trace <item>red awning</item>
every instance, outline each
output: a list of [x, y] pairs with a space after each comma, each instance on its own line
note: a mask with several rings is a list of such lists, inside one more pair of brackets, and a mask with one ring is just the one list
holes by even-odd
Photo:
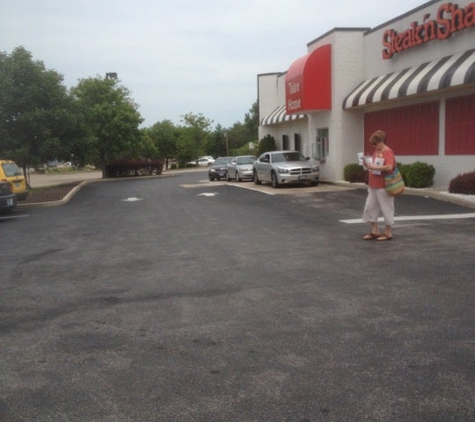
[[331, 109], [331, 45], [325, 45], [294, 61], [288, 70], [285, 78], [286, 100], [286, 108], [287, 114], [300, 114], [312, 111]]

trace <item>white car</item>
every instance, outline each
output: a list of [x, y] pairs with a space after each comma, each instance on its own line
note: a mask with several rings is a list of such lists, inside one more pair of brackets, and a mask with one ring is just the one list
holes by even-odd
[[196, 160], [185, 163], [187, 167], [190, 166], [207, 167], [212, 165], [215, 161], [213, 157], [211, 156], [200, 156]]
[[298, 151], [270, 151], [262, 154], [253, 165], [253, 179], [255, 184], [259, 184], [262, 182], [270, 182], [274, 188], [278, 188], [281, 184], [308, 183], [313, 186], [318, 185], [319, 179], [319, 167], [318, 163], [305, 157]]
[[245, 179], [253, 179], [253, 164], [256, 160], [256, 157], [248, 155], [249, 156], [239, 156], [233, 157], [227, 165], [227, 180], [229, 181], [234, 179], [238, 182]]

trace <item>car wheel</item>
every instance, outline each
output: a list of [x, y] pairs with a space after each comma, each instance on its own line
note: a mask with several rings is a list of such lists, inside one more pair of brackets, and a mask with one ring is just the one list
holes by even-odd
[[209, 179], [210, 181], [214, 181], [214, 178], [210, 177]]
[[240, 176], [239, 175], [239, 174], [237, 170], [235, 176], [236, 182], [240, 182], [241, 180]]
[[231, 179], [229, 172], [228, 171], [226, 178], [226, 179], [228, 182], [232, 180]]
[[310, 182], [310, 186], [318, 186], [319, 182]]
[[273, 188], [277, 188], [279, 187], [279, 183], [275, 172], [273, 171], [271, 174], [271, 183]]
[[257, 173], [254, 169], [253, 174], [253, 178], [254, 184], [258, 185], [262, 183], [261, 182], [258, 177]]

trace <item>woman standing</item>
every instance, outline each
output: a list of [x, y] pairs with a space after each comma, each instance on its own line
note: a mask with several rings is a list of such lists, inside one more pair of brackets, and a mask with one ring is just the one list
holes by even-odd
[[[369, 140], [374, 149], [371, 163], [363, 160], [363, 164], [369, 171], [368, 193], [363, 214], [363, 221], [371, 223], [371, 232], [363, 237], [364, 240], [373, 240], [384, 241], [392, 239], [392, 232], [391, 228], [394, 223], [394, 196], [390, 196], [386, 193], [385, 186], [385, 173], [389, 173], [393, 171], [396, 165], [393, 151], [386, 145], [386, 134], [381, 129], [372, 134]], [[385, 224], [385, 232], [381, 234], [378, 224], [378, 219], [381, 214], [383, 216]]]

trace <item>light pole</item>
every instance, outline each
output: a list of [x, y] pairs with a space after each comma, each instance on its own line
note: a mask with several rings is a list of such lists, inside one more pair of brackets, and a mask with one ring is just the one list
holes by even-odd
[[226, 130], [224, 133], [226, 145], [226, 156], [229, 156], [229, 152], [228, 137], [228, 133]]

